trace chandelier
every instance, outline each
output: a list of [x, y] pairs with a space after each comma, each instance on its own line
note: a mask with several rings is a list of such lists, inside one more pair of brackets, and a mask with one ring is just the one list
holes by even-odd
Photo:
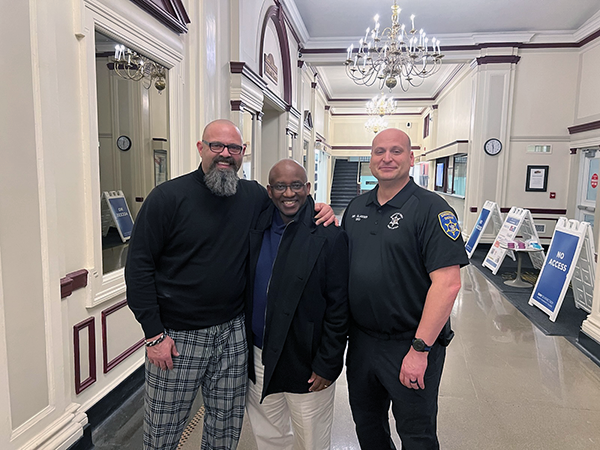
[[382, 93], [378, 96], [376, 96], [366, 104], [366, 110], [369, 115], [376, 115], [380, 116], [389, 115], [395, 111], [396, 107], [396, 103], [392, 97], [386, 98], [385, 94]]
[[372, 132], [376, 134], [377, 133], [387, 128], [388, 124], [387, 120], [382, 116], [371, 116], [365, 123], [365, 129]]
[[137, 81], [141, 81], [144, 87], [148, 89], [153, 85], [160, 94], [166, 87], [166, 82], [165, 75], [167, 69], [161, 65], [120, 44], [115, 46], [115, 52], [113, 66], [116, 74], [123, 79]]
[[380, 90], [385, 86], [391, 90], [399, 84], [402, 90], [406, 92], [411, 87], [418, 87], [423, 83], [424, 79], [434, 74], [440, 69], [443, 56], [440, 49], [440, 41], [435, 38], [430, 40], [422, 28], [417, 32], [414, 25], [414, 15], [410, 15], [411, 23], [411, 30], [406, 30], [405, 24], [399, 25], [398, 18], [401, 10], [397, 4], [397, 0], [393, 0], [392, 13], [392, 25], [380, 32], [379, 14], [374, 17], [375, 25], [374, 29], [367, 28], [365, 37], [359, 41], [359, 47], [355, 53], [353, 44], [347, 49], [346, 74], [358, 85], [372, 86], [378, 80]]

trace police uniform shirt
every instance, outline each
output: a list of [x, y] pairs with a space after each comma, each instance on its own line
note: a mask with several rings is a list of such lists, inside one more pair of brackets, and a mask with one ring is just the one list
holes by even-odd
[[429, 273], [441, 268], [456, 265], [464, 266], [469, 263], [454, 210], [437, 194], [417, 186], [411, 178], [408, 184], [393, 198], [381, 207], [377, 200], [378, 186], [370, 192], [355, 198], [345, 211], [342, 224], [350, 239], [350, 266], [349, 299], [353, 320], [361, 327], [377, 332], [396, 334], [416, 330], [419, 324], [426, 296], [431, 283]]

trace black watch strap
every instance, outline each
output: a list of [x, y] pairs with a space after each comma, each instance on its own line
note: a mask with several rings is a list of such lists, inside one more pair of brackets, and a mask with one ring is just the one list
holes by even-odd
[[432, 346], [428, 346], [422, 339], [418, 338], [413, 338], [412, 342], [412, 346], [415, 351], [420, 352], [429, 352], [432, 348]]

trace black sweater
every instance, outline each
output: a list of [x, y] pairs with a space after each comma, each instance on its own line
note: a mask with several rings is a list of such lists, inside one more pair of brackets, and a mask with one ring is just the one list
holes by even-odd
[[261, 210], [270, 204], [266, 190], [255, 181], [240, 180], [237, 193], [230, 197], [217, 197], [204, 184], [204, 176], [201, 167], [196, 171], [162, 184], [154, 189], [147, 197], [137, 217], [130, 242], [125, 274], [128, 304], [141, 324], [147, 338], [160, 334], [165, 327], [180, 330], [200, 329], [223, 323], [235, 317], [243, 311], [249, 231], [255, 224]]

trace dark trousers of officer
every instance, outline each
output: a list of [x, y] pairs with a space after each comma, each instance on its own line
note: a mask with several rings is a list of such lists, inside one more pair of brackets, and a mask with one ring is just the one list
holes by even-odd
[[389, 419], [389, 410], [391, 402], [397, 430], [402, 442], [402, 450], [439, 450], [439, 443], [437, 437], [437, 418], [439, 386], [446, 353], [446, 348], [436, 342], [428, 357], [428, 365], [425, 375], [425, 389], [414, 390], [407, 388], [400, 383], [399, 376], [402, 361], [410, 348], [412, 339], [384, 339], [373, 337], [353, 327], [350, 334], [347, 362], [347, 376], [349, 391], [349, 399], [359, 441], [362, 450], [375, 450], [396, 449], [391, 438]]

